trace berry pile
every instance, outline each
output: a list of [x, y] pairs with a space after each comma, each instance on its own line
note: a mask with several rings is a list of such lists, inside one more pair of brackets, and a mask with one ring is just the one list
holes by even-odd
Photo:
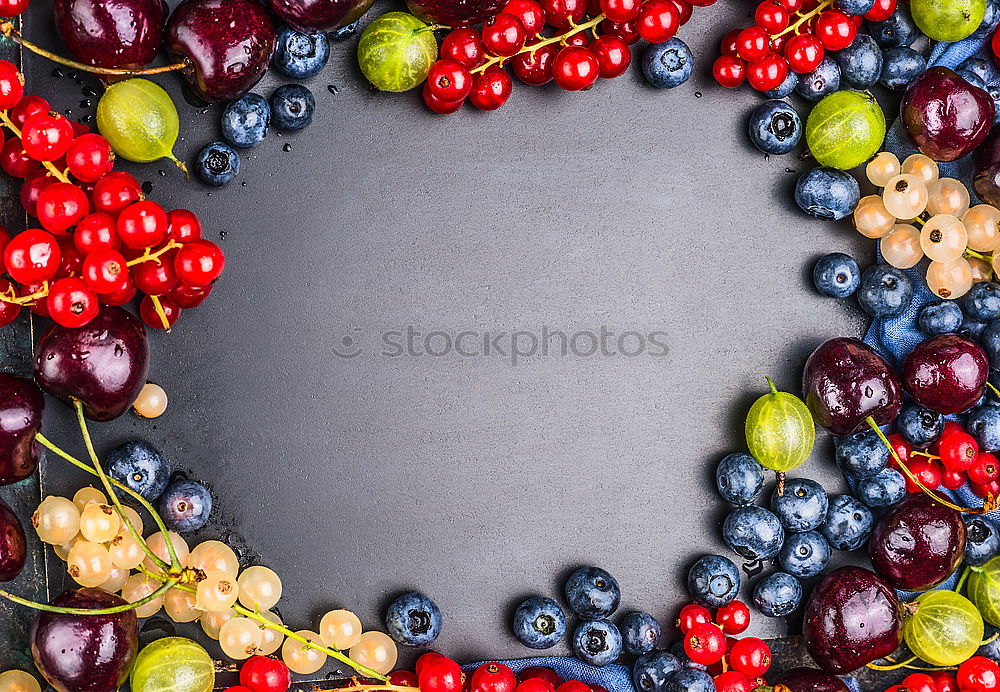
[[771, 665], [771, 653], [767, 643], [756, 637], [732, 638], [746, 630], [750, 622], [750, 612], [746, 605], [739, 601], [733, 601], [716, 611], [714, 618], [710, 610], [697, 603], [686, 604], [681, 610], [676, 624], [683, 635], [683, 660], [704, 668], [713, 677], [715, 688], [718, 692], [748, 692], [767, 683], [763, 677]]
[[169, 330], [185, 309], [197, 306], [209, 295], [224, 266], [224, 252], [215, 244], [202, 238], [201, 224], [192, 212], [180, 209], [168, 212], [159, 205], [144, 198], [139, 182], [129, 173], [113, 171], [114, 154], [106, 139], [54, 112], [42, 97], [24, 94], [23, 77], [13, 64], [0, 60], [0, 124], [13, 135], [0, 148], [0, 167], [9, 175], [23, 180], [19, 198], [27, 214], [37, 219], [42, 228], [31, 228], [13, 236], [1, 231], [2, 268], [10, 279], [0, 279], [0, 326], [14, 321], [23, 306], [66, 327], [82, 327], [97, 315], [101, 305], [123, 305], [142, 292], [138, 312], [147, 326]]
[[[641, 38], [655, 44], [667, 42], [690, 17], [693, 5], [708, 6], [715, 0], [516, 0], [508, 0], [499, 13], [479, 30], [466, 27], [453, 30], [443, 39], [439, 59], [431, 67], [423, 92], [424, 101], [432, 111], [442, 114], [456, 113], [467, 100], [480, 110], [494, 110], [505, 104], [514, 89], [511, 76], [504, 68], [508, 63], [522, 83], [538, 86], [553, 82], [565, 90], [577, 91], [589, 88], [600, 78], [615, 78], [625, 73], [632, 60], [630, 46]], [[546, 27], [555, 32], [546, 37]]]
[[[1000, 495], [1000, 462], [994, 454], [980, 450], [977, 440], [957, 421], [944, 421], [943, 417], [919, 406], [912, 405], [903, 409], [897, 423], [898, 433], [888, 437], [899, 458], [925, 487], [934, 490], [941, 488], [954, 490], [967, 484], [979, 498]], [[920, 492], [916, 484], [906, 478], [906, 490], [911, 493]], [[895, 459], [889, 459], [889, 467], [899, 468]]]
[[887, 688], [885, 692], [998, 692], [1000, 688], [1000, 666], [994, 661], [983, 656], [973, 656], [958, 666], [957, 671], [945, 670], [935, 670], [928, 673], [919, 672], [908, 675], [898, 684]]

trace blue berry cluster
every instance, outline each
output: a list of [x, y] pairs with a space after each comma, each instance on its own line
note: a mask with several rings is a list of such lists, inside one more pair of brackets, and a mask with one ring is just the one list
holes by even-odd
[[816, 262], [813, 272], [813, 279], [816, 289], [825, 296], [843, 299], [855, 295], [861, 308], [873, 318], [888, 318], [900, 315], [910, 306], [913, 296], [913, 284], [909, 276], [903, 271], [886, 264], [873, 265], [862, 273], [856, 261], [848, 255], [841, 253], [829, 253]]

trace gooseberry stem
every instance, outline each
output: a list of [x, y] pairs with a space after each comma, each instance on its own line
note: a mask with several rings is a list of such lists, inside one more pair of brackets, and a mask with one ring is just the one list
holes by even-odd
[[[51, 175], [61, 182], [68, 183], [70, 182], [69, 178], [52, 163], [48, 161], [41, 162]], [[21, 131], [11, 120], [7, 111], [0, 111], [0, 120], [16, 137], [21, 138]]]
[[562, 42], [576, 34], [589, 30], [599, 25], [607, 17], [602, 13], [579, 25], [572, 24], [566, 32], [542, 39], [530, 45], [525, 45], [516, 53], [510, 56], [492, 56], [481, 65], [471, 70], [472, 74], [482, 73], [491, 66], [497, 64], [502, 65], [506, 61], [521, 54], [528, 53], [534, 54], [537, 50], [554, 43]]
[[889, 665], [882, 665], [868, 662], [867, 667], [873, 670], [880, 671], [891, 671], [900, 669], [906, 667], [917, 659], [916, 655], [907, 660]]
[[806, 22], [814, 16], [820, 13], [834, 2], [832, 0], [823, 0], [815, 8], [801, 15], [799, 19], [795, 23], [791, 24], [783, 30], [770, 37], [773, 39], [792, 32], [796, 32], [801, 25]]
[[5, 21], [0, 24], [0, 32], [5, 37], [32, 52], [68, 68], [97, 75], [128, 77], [136, 77], [154, 75], [181, 70], [189, 67], [189, 63], [185, 61], [164, 66], [140, 69], [108, 68], [90, 65], [66, 58], [41, 47], [25, 38], [9, 21]]
[[960, 593], [963, 586], [967, 578], [971, 572], [971, 567], [966, 567], [963, 571], [953, 590], [956, 593]]
[[0, 596], [17, 604], [41, 611], [76, 616], [90, 616], [109, 615], [134, 610], [160, 597], [177, 583], [177, 578], [171, 578], [163, 582], [161, 586], [145, 597], [134, 602], [102, 609], [69, 608], [44, 604], [20, 597], [0, 589]]

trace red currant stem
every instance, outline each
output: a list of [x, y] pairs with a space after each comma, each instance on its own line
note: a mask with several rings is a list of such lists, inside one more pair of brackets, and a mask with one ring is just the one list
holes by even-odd
[[99, 75], [133, 77], [155, 75], [189, 68], [190, 63], [185, 61], [164, 66], [141, 69], [104, 68], [79, 62], [60, 56], [37, 45], [22, 36], [10, 21], [5, 21], [0, 24], [0, 32], [7, 38], [34, 53], [68, 68]]
[[0, 301], [17, 305], [26, 305], [31, 303], [40, 298], [44, 298], [48, 295], [49, 291], [48, 281], [44, 281], [41, 289], [31, 294], [24, 296], [16, 296], [13, 292], [0, 294]]
[[791, 32], [796, 32], [799, 27], [813, 17], [821, 12], [832, 4], [834, 0], [823, 0], [817, 7], [804, 14], [803, 13], [797, 21], [771, 37], [772, 38], [776, 38]]
[[961, 513], [984, 514], [996, 508], [997, 504], [997, 496], [989, 496], [985, 499], [982, 507], [976, 508], [963, 507], [955, 504], [926, 487], [901, 460], [896, 451], [879, 427], [872, 416], [868, 416], [866, 420], [869, 425], [876, 433], [900, 468], [911, 482], [915, 484], [922, 492], [941, 504]]
[[[52, 163], [48, 161], [42, 161], [43, 165], [48, 169], [49, 173], [59, 181], [66, 183], [70, 182], [69, 178]], [[16, 137], [21, 138], [21, 132], [12, 121], [9, 117], [7, 111], [0, 111], [0, 120]]]
[[148, 261], [155, 261], [159, 263], [159, 258], [171, 249], [183, 247], [183, 244], [179, 243], [174, 239], [170, 239], [163, 247], [154, 252], [147, 247], [143, 255], [127, 262], [126, 266], [130, 267]]
[[163, 309], [162, 304], [159, 299], [158, 296], [150, 295], [150, 299], [153, 305], [154, 309], [160, 320], [165, 332], [170, 333], [171, 330], [169, 321]]
[[134, 610], [160, 597], [177, 583], [177, 578], [169, 578], [161, 586], [147, 596], [134, 602], [112, 607], [100, 609], [70, 608], [43, 604], [20, 597], [0, 589], [0, 596], [17, 604], [42, 611], [75, 616], [88, 616], [109, 615]]
[[922, 456], [932, 460], [938, 460], [941, 458], [938, 456], [925, 451], [919, 450], [914, 450], [910, 453], [911, 455]]
[[882, 665], [868, 662], [867, 667], [873, 670], [880, 671], [891, 671], [903, 668], [917, 660], [916, 655], [904, 661], [887, 665]]
[[597, 26], [605, 19], [605, 15], [602, 13], [582, 24], [577, 25], [571, 23], [571, 27], [566, 32], [549, 37], [530, 45], [526, 45], [513, 55], [509, 56], [491, 56], [481, 65], [471, 70], [472, 74], [482, 73], [488, 68], [496, 64], [502, 65], [505, 61], [524, 53], [534, 53], [538, 50], [554, 43], [562, 42], [576, 34], [590, 30]]

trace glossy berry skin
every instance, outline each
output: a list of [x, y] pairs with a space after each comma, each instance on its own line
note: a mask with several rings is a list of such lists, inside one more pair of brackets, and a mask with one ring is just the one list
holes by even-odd
[[736, 54], [744, 60], [751, 61], [763, 58], [769, 51], [769, 41], [768, 32], [761, 27], [751, 26], [739, 32], [736, 38]]
[[213, 288], [213, 283], [206, 286], [192, 286], [182, 283], [178, 283], [175, 287], [166, 294], [165, 299], [170, 304], [182, 309], [187, 309], [199, 306], [211, 293]]
[[940, 334], [957, 332], [961, 327], [964, 317], [962, 309], [956, 301], [950, 300], [937, 300], [928, 303], [921, 308], [918, 317], [917, 325], [924, 334], [931, 336]]
[[473, 76], [473, 87], [469, 95], [469, 100], [477, 109], [487, 111], [496, 110], [506, 103], [512, 92], [512, 81], [508, 73], [495, 65], [492, 65], [482, 72]]
[[463, 687], [463, 675], [461, 669], [455, 661], [439, 655], [421, 665], [418, 660], [417, 671], [419, 689], [426, 692], [460, 692]]
[[202, 234], [202, 228], [197, 216], [191, 211], [184, 209], [176, 209], [168, 212], [168, 238], [175, 240], [182, 243], [195, 239], [201, 238]]
[[687, 578], [688, 590], [698, 603], [711, 608], [717, 608], [725, 606], [735, 600], [739, 592], [741, 581], [740, 573], [736, 565], [730, 559], [716, 555], [708, 555], [700, 559], [690, 568]]
[[[872, 476], [861, 480], [857, 483], [856, 492], [859, 499], [869, 507], [890, 507], [900, 502], [906, 497], [907, 491], [906, 480], [902, 473], [892, 468], [887, 468]], [[964, 484], [963, 480], [959, 485]]]
[[724, 55], [717, 58], [713, 66], [713, 76], [717, 83], [727, 88], [735, 88], [741, 85], [746, 78], [746, 64], [738, 57], [734, 55]]
[[224, 255], [217, 245], [205, 240], [195, 240], [187, 243], [177, 251], [174, 262], [174, 267], [178, 277], [182, 281], [193, 286], [204, 286], [215, 280], [222, 272], [224, 268]]
[[556, 55], [553, 62], [553, 77], [556, 84], [568, 91], [578, 91], [588, 88], [594, 84], [600, 75], [600, 65], [595, 55], [589, 48], [571, 45], [560, 50]]
[[877, 318], [893, 317], [903, 313], [910, 305], [913, 294], [912, 280], [903, 271], [886, 264], [870, 266], [863, 274], [857, 295], [860, 306], [871, 316]]
[[910, 140], [921, 152], [938, 161], [953, 161], [975, 150], [985, 139], [993, 123], [995, 112], [994, 104], [989, 94], [967, 82], [948, 68], [937, 66], [928, 69], [908, 86], [901, 104], [901, 116]]
[[729, 548], [747, 560], [768, 559], [776, 556], [780, 550], [784, 539], [784, 533], [780, 521], [772, 512], [756, 506], [737, 507], [727, 516], [722, 529], [722, 538]]
[[903, 90], [926, 70], [927, 64], [926, 59], [922, 54], [907, 46], [901, 46], [888, 49], [883, 52], [883, 64], [879, 82], [887, 88], [894, 90]]
[[82, 278], [90, 288], [99, 294], [111, 293], [125, 288], [129, 282], [129, 275], [124, 255], [110, 247], [99, 247], [92, 250], [84, 259], [82, 270]]
[[[24, 92], [24, 79], [18, 68], [11, 62], [4, 60], [0, 62], [0, 108], [7, 110], [11, 109], [22, 99]], [[0, 16], [10, 16], [1, 13]], [[2, 8], [2, 3], [0, 3], [0, 8]]]
[[54, 236], [49, 232], [37, 229], [28, 229], [14, 236], [3, 249], [3, 262], [8, 274], [14, 280], [21, 284], [39, 283], [54, 278], [60, 262], [61, 250]]
[[551, 598], [541, 597], [534, 597], [526, 600], [519, 605], [514, 613], [513, 624], [514, 634], [522, 644], [533, 649], [546, 649], [556, 645], [564, 637], [566, 630], [566, 617], [560, 605]]
[[518, 680], [522, 682], [532, 679], [539, 679], [545, 681], [555, 689], [562, 685], [564, 681], [562, 677], [551, 668], [540, 666], [529, 666], [518, 673]]
[[786, 530], [795, 533], [811, 531], [819, 527], [826, 517], [828, 502], [827, 494], [820, 484], [810, 479], [794, 478], [786, 481], [783, 493], [779, 495], [777, 489], [772, 492], [770, 504], [772, 510]]
[[778, 559], [781, 569], [795, 577], [804, 579], [816, 576], [822, 572], [827, 566], [831, 553], [830, 545], [821, 534], [815, 531], [792, 534], [788, 536], [779, 554]]
[[690, 660], [703, 665], [711, 665], [719, 662], [726, 652], [727, 645], [725, 636], [720, 628], [712, 623], [699, 623], [694, 625], [684, 633], [683, 642], [685, 652]]
[[396, 598], [387, 609], [385, 616], [386, 632], [397, 642], [407, 646], [416, 647], [428, 645], [438, 638], [442, 625], [442, 614], [436, 603], [424, 594], [417, 592], [408, 592]]
[[[823, 671], [813, 668], [798, 667], [785, 671], [774, 680], [774, 684], [781, 684], [791, 692], [849, 692], [849, 688], [838, 678]], [[944, 689], [939, 692], [949, 692]]]
[[17, 516], [4, 502], [0, 500], [0, 582], [10, 581], [17, 577], [23, 569], [26, 562], [27, 552], [26, 538], [20, 521]]
[[81, 188], [71, 183], [54, 182], [45, 186], [38, 194], [35, 206], [37, 218], [44, 228], [54, 234], [63, 234], [82, 220], [90, 211], [89, 202], [86, 195]]
[[467, 97], [472, 88], [472, 76], [467, 68], [461, 63], [453, 59], [443, 59], [438, 61], [431, 67], [426, 84], [428, 89], [436, 99], [447, 102], [461, 102]]
[[84, 218], [77, 226], [73, 233], [74, 243], [79, 251], [85, 255], [100, 247], [118, 249], [121, 245], [121, 241], [117, 234], [116, 222], [110, 215], [100, 212], [95, 212]]
[[860, 199], [860, 189], [856, 179], [843, 171], [828, 167], [820, 167], [809, 170], [800, 176], [796, 184], [794, 194], [795, 201], [802, 210], [815, 217], [828, 220], [838, 220], [850, 216]]
[[983, 322], [988, 322], [1000, 318], [1000, 285], [992, 282], [984, 281], [973, 285], [961, 300], [963, 310], [969, 318]]
[[599, 74], [601, 78], [612, 79], [620, 76], [626, 72], [631, 63], [632, 54], [628, 44], [622, 39], [613, 35], [604, 35], [597, 38], [589, 47], [597, 59], [599, 67]]
[[883, 49], [888, 49], [903, 46], [909, 46], [916, 41], [921, 33], [913, 21], [907, 3], [898, 3], [894, 12], [885, 21], [868, 23], [868, 32]]
[[745, 637], [732, 644], [729, 654], [729, 661], [732, 668], [752, 679], [762, 676], [767, 672], [771, 664], [771, 651], [764, 641], [756, 637]]
[[852, 435], [835, 439], [835, 460], [842, 471], [850, 477], [859, 479], [874, 476], [887, 466], [891, 457], [890, 452], [884, 445], [879, 437], [872, 430], [864, 430]]
[[851, 257], [843, 253], [831, 253], [824, 256], [814, 265], [813, 276], [814, 284], [819, 292], [828, 297], [842, 299], [854, 294], [860, 284], [861, 271], [856, 261]]
[[874, 520], [871, 511], [851, 495], [833, 495], [830, 499], [827, 516], [819, 530], [833, 548], [840, 550], [850, 551], [859, 549], [868, 539], [873, 527]]
[[271, 110], [269, 102], [258, 94], [250, 92], [229, 103], [223, 111], [220, 123], [223, 139], [232, 146], [238, 148], [250, 148], [260, 144], [265, 138], [271, 121]]
[[772, 99], [781, 99], [793, 93], [798, 83], [799, 75], [794, 72], [789, 70], [783, 82], [775, 88], [762, 92], [765, 97]]
[[185, 533], [198, 530], [207, 523], [212, 509], [212, 499], [210, 494], [203, 484], [192, 481], [179, 479], [169, 483], [159, 499], [158, 509], [168, 528], [179, 533]]
[[582, 661], [590, 665], [601, 667], [614, 662], [621, 656], [623, 644], [621, 635], [617, 627], [608, 620], [584, 620], [577, 625], [572, 641], [574, 653]]
[[270, 97], [271, 116], [274, 126], [283, 131], [298, 131], [310, 125], [313, 119], [315, 110], [315, 98], [312, 93], [307, 87], [297, 84], [288, 84], [277, 88]]
[[89, 133], [77, 137], [70, 146], [66, 154], [67, 166], [74, 177], [83, 182], [95, 182], [112, 170], [115, 158], [114, 153], [106, 139], [97, 134]]
[[204, 147], [196, 156], [195, 170], [199, 178], [208, 185], [217, 187], [225, 185], [232, 181], [238, 174], [240, 169], [240, 158], [238, 153], [227, 144], [220, 142], [214, 142]]
[[122, 210], [142, 197], [141, 187], [136, 179], [130, 174], [123, 172], [112, 172], [99, 180], [95, 185], [91, 197], [95, 211], [104, 212], [116, 217]]
[[755, 586], [753, 594], [753, 600], [759, 611], [769, 617], [785, 617], [800, 608], [803, 596], [803, 586], [796, 577], [784, 572], [775, 572], [760, 580]]
[[847, 47], [852, 43], [857, 34], [857, 27], [848, 16], [838, 10], [829, 10], [821, 13], [816, 21], [814, 32], [826, 50], [836, 51]]
[[149, 328], [161, 330], [168, 330], [175, 324], [182, 314], [182, 309], [165, 300], [160, 300], [160, 307], [163, 314], [161, 318], [151, 297], [147, 295], [141, 299], [138, 312], [141, 319]]
[[741, 453], [733, 453], [724, 458], [719, 464], [716, 471], [716, 487], [721, 496], [727, 501], [733, 504], [742, 506], [752, 504], [763, 487], [764, 475], [763, 467], [749, 454]]
[[304, 33], [287, 26], [283, 26], [277, 29], [274, 54], [270, 65], [286, 76], [293, 79], [305, 79], [315, 76], [325, 67], [329, 57], [329, 41], [326, 34], [321, 32]]
[[788, 63], [790, 71], [800, 74], [810, 73], [817, 68], [825, 57], [825, 52], [823, 46], [814, 36], [806, 34], [799, 34], [788, 40], [784, 47], [784, 55]]
[[596, 567], [582, 567], [572, 573], [567, 581], [564, 589], [567, 603], [574, 612], [584, 618], [596, 619], [610, 616], [617, 608], [620, 601], [620, 589], [618, 583], [614, 577], [606, 571]]
[[915, 401], [926, 408], [946, 415], [960, 413], [976, 404], [982, 396], [989, 371], [989, 363], [983, 348], [967, 338], [952, 334], [945, 334], [928, 339], [917, 345], [904, 361], [901, 370], [903, 386]]
[[154, 60], [159, 49], [169, 9], [162, 0], [58, 0], [53, 4], [55, 26], [61, 40], [72, 57], [87, 64], [109, 68], [142, 68]]
[[0, 432], [0, 485], [7, 485], [24, 479], [31, 475], [37, 467], [40, 456], [40, 447], [34, 438], [40, 429], [45, 400], [39, 387], [31, 380], [8, 374], [0, 374], [0, 410], [5, 411], [4, 424]]
[[779, 155], [788, 153], [798, 145], [803, 133], [802, 121], [793, 107], [781, 100], [768, 100], [756, 107], [751, 115], [749, 123], [749, 133], [751, 141], [758, 149], [767, 154]]
[[97, 315], [99, 309], [98, 296], [89, 289], [81, 279], [74, 277], [66, 277], [57, 280], [52, 284], [47, 300], [47, 305], [51, 318], [62, 326], [70, 328], [82, 327]]
[[68, 120], [58, 113], [50, 112], [48, 113], [38, 113], [28, 118], [21, 129], [21, 142], [25, 152], [32, 158], [39, 161], [54, 161], [64, 156], [72, 143], [74, 135]]
[[479, 32], [472, 28], [462, 27], [453, 30], [445, 36], [442, 42], [440, 52], [440, 59], [454, 59], [470, 69], [477, 67], [482, 63], [485, 57], [485, 51]]
[[547, 22], [552, 26], [558, 29], [568, 29], [571, 23], [580, 23], [585, 15], [587, 9], [585, 0], [539, 0], [545, 13]]
[[14, 137], [5, 141], [0, 152], [0, 167], [10, 176], [16, 178], [26, 178], [40, 171], [41, 164], [27, 155], [23, 148], [20, 138]]
[[509, 667], [503, 664], [494, 662], [481, 664], [473, 673], [469, 682], [470, 692], [513, 692], [517, 686], [517, 679]]
[[923, 449], [939, 439], [944, 429], [944, 418], [941, 414], [915, 404], [907, 404], [902, 409], [896, 423], [896, 428], [906, 441], [915, 447]]
[[879, 79], [882, 72], [883, 62], [883, 55], [878, 45], [872, 37], [866, 34], [858, 33], [850, 45], [835, 53], [834, 57], [840, 69], [842, 81], [854, 88], [865, 89], [874, 85]]
[[697, 603], [689, 603], [682, 607], [675, 624], [683, 634], [698, 624], [712, 623], [713, 619], [712, 614], [706, 607]]
[[659, 623], [652, 615], [639, 611], [634, 611], [627, 614], [620, 624], [620, 629], [623, 640], [623, 646], [626, 653], [635, 656], [639, 656], [655, 649], [660, 640], [661, 630]]
[[[508, 0], [501, 10], [502, 13], [511, 14], [519, 19], [524, 27], [529, 37], [533, 37], [540, 33], [544, 28], [545, 24], [545, 14], [543, 9], [539, 3], [534, 0]], [[635, 0], [621, 0], [626, 3], [633, 2]]]
[[166, 211], [156, 203], [148, 200], [144, 200], [131, 205], [122, 211], [117, 220], [117, 232], [124, 245], [133, 249], [142, 249], [152, 247], [159, 244], [166, 238], [168, 221]]
[[644, 50], [642, 58], [642, 70], [647, 81], [653, 86], [660, 88], [673, 88], [686, 82], [691, 76], [694, 65], [694, 56], [688, 46], [681, 39], [674, 37], [665, 42], [651, 44]]
[[659, 650], [653, 650], [638, 657], [632, 665], [632, 680], [637, 692], [657, 692], [664, 689], [668, 679], [672, 674], [683, 669], [677, 657], [665, 651]]
[[1000, 689], [1000, 666], [995, 662], [981, 656], [974, 656], [960, 665], [956, 674], [958, 689], [962, 692], [995, 692]]
[[761, 58], [750, 62], [747, 69], [747, 82], [755, 89], [759, 91], [766, 91], [780, 86], [784, 81], [788, 72], [787, 62], [781, 57], [771, 52]]
[[240, 666], [239, 680], [242, 686], [255, 692], [287, 692], [291, 684], [291, 677], [289, 669], [282, 661], [269, 657], [256, 655], [249, 658]]
[[827, 54], [812, 71], [800, 75], [795, 92], [808, 101], [819, 101], [825, 96], [837, 91], [840, 87], [841, 73], [838, 63]]
[[442, 115], [447, 115], [452, 114], [461, 109], [465, 102], [463, 100], [451, 102], [442, 100], [435, 96], [431, 91], [429, 82], [425, 82], [422, 90], [422, 94], [425, 105], [433, 112]]
[[108, 475], [131, 489], [150, 502], [157, 500], [167, 487], [172, 471], [170, 464], [160, 451], [146, 441], [132, 441], [119, 446], [112, 450], [106, 461]]
[[670, 40], [675, 34], [680, 25], [680, 14], [675, 5], [669, 0], [646, 0], [634, 22], [639, 35], [644, 39], [652, 43], [660, 43]]
[[512, 14], [501, 13], [497, 15], [484, 25], [481, 35], [483, 44], [487, 51], [500, 56], [511, 56], [518, 52], [524, 45], [528, 37], [527, 31], [520, 19]]
[[966, 564], [972, 566], [978, 566], [984, 564], [1000, 552], [1000, 528], [989, 518], [972, 515], [963, 516], [966, 527], [966, 541], [963, 559]]

